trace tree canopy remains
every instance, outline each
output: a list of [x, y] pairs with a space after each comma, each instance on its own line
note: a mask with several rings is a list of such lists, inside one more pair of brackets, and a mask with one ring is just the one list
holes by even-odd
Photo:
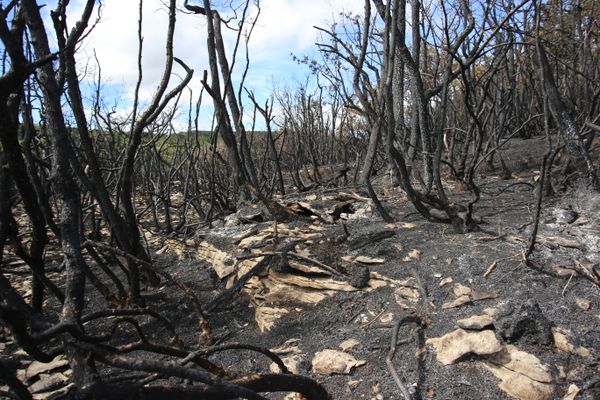
[[[599, 389], [591, 367], [597, 364], [597, 321], [586, 313], [598, 307], [598, 223], [600, 100], [600, 8], [594, 0], [454, 1], [365, 0], [362, 14], [337, 14], [328, 26], [316, 27], [315, 57], [293, 56], [307, 71], [306, 79], [294, 87], [276, 88], [263, 100], [245, 80], [253, 66], [248, 44], [264, 7], [260, 0], [163, 2], [165, 24], [164, 61], [152, 95], [143, 100], [144, 8], [140, 0], [138, 14], [127, 17], [137, 28], [137, 81], [130, 104], [107, 105], [115, 99], [106, 91], [98, 59], [83, 63], [79, 51], [100, 19], [102, 2], [11, 0], [0, 3], [0, 37], [3, 52], [0, 88], [0, 351], [0, 395], [10, 398], [265, 399], [296, 392], [295, 398], [424, 398], [480, 395], [485, 378], [501, 382], [489, 396], [523, 398], [593, 398]], [[175, 54], [177, 18], [186, 13], [204, 30], [207, 68], [194, 66], [190, 54]], [[473, 365], [467, 384], [447, 372], [467, 358]], [[211, 103], [212, 129], [201, 131], [201, 106]], [[391, 328], [391, 344], [382, 346], [377, 332]], [[187, 114], [187, 129], [174, 128], [181, 112]], [[570, 305], [577, 313], [560, 314]]]

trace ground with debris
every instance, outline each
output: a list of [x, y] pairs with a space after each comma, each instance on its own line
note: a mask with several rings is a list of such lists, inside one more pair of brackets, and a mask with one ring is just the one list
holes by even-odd
[[[600, 241], [600, 201], [597, 195], [567, 187], [567, 195], [561, 194], [545, 199], [532, 265], [523, 263], [523, 253], [527, 247], [535, 205], [533, 187], [537, 165], [514, 168], [512, 177], [503, 180], [499, 172], [491, 172], [477, 180], [484, 194], [475, 207], [481, 229], [467, 234], [455, 234], [451, 226], [427, 222], [415, 212], [400, 190], [388, 185], [383, 177], [378, 181], [383, 203], [397, 221], [388, 225], [378, 216], [366, 194], [354, 188], [315, 191], [276, 199], [300, 216], [289, 223], [262, 222], [260, 208], [247, 207], [189, 238], [177, 239], [146, 235], [155, 251], [155, 264], [188, 284], [210, 311], [209, 318], [216, 341], [247, 343], [269, 348], [278, 353], [293, 372], [312, 376], [326, 387], [334, 399], [401, 399], [403, 392], [416, 399], [600, 399], [599, 353], [600, 349], [600, 291], [597, 285]], [[177, 332], [188, 342], [193, 343], [199, 332], [192, 305], [170, 283], [147, 291], [148, 306], [156, 308], [176, 322]], [[244, 373], [273, 369], [268, 359], [247, 352], [219, 353], [220, 364]], [[223, 292], [241, 278], [246, 281], [242, 291]], [[66, 365], [59, 365], [38, 373], [31, 365], [24, 372], [29, 378]]]

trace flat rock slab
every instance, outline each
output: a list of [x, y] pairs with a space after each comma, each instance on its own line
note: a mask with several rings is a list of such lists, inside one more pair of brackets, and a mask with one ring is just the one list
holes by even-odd
[[55, 373], [53, 374], [39, 374], [39, 380], [32, 384], [28, 389], [33, 393], [38, 393], [50, 391], [62, 386], [70, 379], [62, 373]]
[[67, 366], [68, 362], [66, 358], [62, 355], [55, 357], [50, 363], [44, 363], [37, 361], [33, 361], [28, 367], [26, 371], [26, 378], [29, 380], [35, 377], [40, 374]]
[[458, 329], [439, 338], [430, 338], [425, 343], [433, 345], [437, 354], [438, 361], [446, 366], [454, 363], [467, 354], [486, 355], [490, 355], [500, 352], [503, 348], [502, 344], [496, 337], [493, 331], [489, 330], [481, 331], [467, 331], [462, 329]]
[[495, 376], [501, 380], [499, 387], [505, 392], [514, 398], [522, 400], [546, 400], [552, 397], [554, 389], [552, 384], [553, 380], [547, 366], [543, 365], [538, 358], [533, 355], [520, 350], [516, 346], [508, 345], [504, 350], [488, 358], [485, 364], [486, 368], [492, 372]]

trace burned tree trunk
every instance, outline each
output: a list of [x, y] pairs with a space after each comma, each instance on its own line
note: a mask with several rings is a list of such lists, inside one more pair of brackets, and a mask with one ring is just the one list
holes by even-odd
[[[64, 254], [66, 285], [64, 290], [65, 298], [62, 309], [61, 322], [79, 325], [84, 304], [85, 282], [85, 271], [87, 267], [81, 252], [81, 238], [79, 230], [81, 208], [79, 187], [75, 181], [69, 159], [70, 143], [69, 134], [62, 111], [60, 87], [56, 79], [55, 71], [51, 63], [47, 63], [38, 68], [38, 77], [40, 81], [46, 113], [48, 128], [51, 135], [52, 156], [52, 189], [59, 203], [60, 215], [59, 224], [62, 250]], [[31, 34], [33, 46], [38, 59], [48, 57], [51, 53], [47, 36], [37, 3], [32, 0], [23, 0], [22, 4], [25, 20]], [[84, 356], [75, 350], [68, 340], [64, 342], [76, 383], [80, 388], [93, 381], [94, 374]], [[82, 19], [78, 23], [82, 33], [90, 17], [95, 1], [88, 0]], [[75, 35], [70, 39], [77, 40], [79, 36]]]
[[573, 118], [567, 109], [561, 97], [556, 85], [543, 43], [538, 35], [536, 39], [536, 46], [538, 54], [538, 58], [542, 72], [544, 89], [547, 95], [549, 107], [554, 119], [564, 136], [569, 153], [574, 156], [579, 155], [585, 164], [587, 178], [587, 182], [590, 188], [596, 192], [600, 192], [600, 182], [594, 165], [591, 159], [583, 138]]

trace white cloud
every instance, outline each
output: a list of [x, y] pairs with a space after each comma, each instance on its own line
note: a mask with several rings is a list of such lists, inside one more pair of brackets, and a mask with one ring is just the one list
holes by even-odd
[[[91, 59], [95, 50], [100, 63], [103, 78], [114, 84], [123, 84], [130, 92], [134, 88], [138, 75], [137, 63], [138, 41], [137, 37], [138, 13], [138, 2], [133, 0], [104, 0], [101, 12], [101, 19], [84, 43], [80, 51], [80, 60]], [[165, 56], [165, 45], [168, 19], [166, 7], [160, 0], [144, 0], [142, 33], [143, 39], [142, 69], [143, 73], [142, 98], [149, 98], [163, 74]], [[198, 45], [203, 41], [203, 29], [193, 16], [178, 13], [175, 40], [175, 54], [193, 68], [206, 58], [205, 46]], [[182, 72], [177, 66], [174, 72]]]
[[[289, 54], [303, 55], [313, 53], [317, 34], [314, 25], [326, 26], [339, 11], [363, 12], [364, 0], [261, 0], [262, 11], [250, 42], [250, 54], [251, 68], [246, 81], [256, 92], [258, 97], [267, 96], [274, 82], [283, 83], [292, 79], [296, 73], [303, 76], [305, 69], [296, 65]], [[102, 70], [103, 79], [113, 84], [124, 85], [124, 97], [131, 99], [137, 78], [137, 34], [138, 0], [103, 0], [101, 20], [84, 42], [80, 54], [80, 65], [87, 63], [93, 66], [93, 52], [96, 51]], [[165, 41], [167, 25], [167, 13], [165, 0], [144, 0], [143, 30], [144, 48], [142, 63], [144, 77], [141, 92], [141, 99], [149, 99], [161, 78], [165, 59]], [[208, 69], [205, 17], [178, 12], [175, 39], [175, 54], [196, 71], [190, 85], [196, 97], [200, 90], [203, 70]], [[72, 25], [81, 8], [82, 0], [74, 2], [71, 20]], [[223, 29], [224, 34], [229, 35], [226, 39], [228, 50], [232, 48], [235, 36], [229, 30]], [[241, 58], [236, 63], [236, 71], [241, 72], [245, 60]], [[88, 75], [84, 79], [94, 80], [93, 76]], [[178, 0], [178, 5], [181, 9], [183, 0]], [[205, 95], [204, 104], [211, 100]], [[184, 73], [177, 66], [175, 72]], [[179, 81], [178, 77], [173, 77], [174, 83]], [[239, 53], [243, 58], [243, 47]]]
[[342, 10], [346, 11], [359, 12], [363, 9], [364, 0], [327, 0], [317, 1], [295, 0], [261, 0], [261, 13], [256, 30], [251, 40], [251, 49], [254, 58], [260, 59], [279, 55], [288, 57], [291, 52], [299, 55], [303, 52], [309, 51], [318, 36], [314, 26], [328, 26], [332, 19]]

